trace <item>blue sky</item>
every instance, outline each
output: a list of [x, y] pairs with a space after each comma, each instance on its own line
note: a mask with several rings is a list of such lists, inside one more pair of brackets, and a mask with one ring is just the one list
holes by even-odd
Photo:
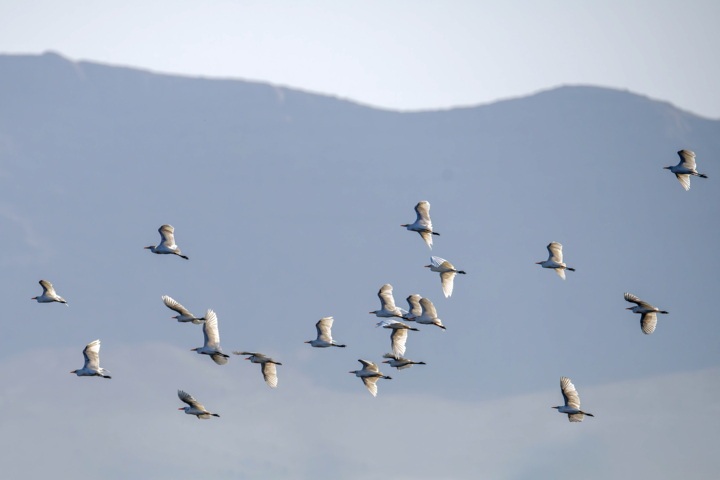
[[453, 1], [292, 1], [173, 0], [108, 2], [77, 0], [58, 2], [52, 0], [0, 1], [0, 51], [7, 53], [38, 53], [51, 49], [76, 60], [80, 59], [147, 68], [163, 72], [260, 80], [343, 97], [378, 106], [396, 109], [428, 109], [489, 102], [566, 84], [585, 84], [626, 89], [672, 103], [676, 106], [710, 118], [720, 118], [720, 95], [717, 88], [720, 68], [716, 53], [720, 38], [716, 24], [720, 14], [720, 3], [712, 1], [646, 0], [627, 2], [620, 0], [576, 2], [570, 0], [489, 2]]

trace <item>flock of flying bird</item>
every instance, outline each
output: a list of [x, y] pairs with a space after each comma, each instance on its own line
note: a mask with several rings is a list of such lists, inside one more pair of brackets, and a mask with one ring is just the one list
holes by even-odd
[[[391, 352], [384, 355], [384, 363], [399, 370], [426, 362], [415, 362], [404, 357], [409, 332], [420, 330], [396, 319], [424, 325], [434, 325], [445, 331], [445, 327], [440, 319], [432, 301], [417, 294], [407, 296], [409, 311], [395, 306], [392, 285], [384, 284], [379, 291], [380, 309], [368, 312], [382, 318], [375, 326], [390, 329]], [[199, 354], [207, 355], [218, 365], [228, 364], [229, 355], [223, 353], [220, 343], [217, 315], [209, 308], [202, 317], [196, 316], [170, 296], [165, 295], [161, 298], [166, 306], [178, 314], [172, 317], [179, 322], [202, 325], [204, 338], [203, 346], [191, 349]], [[574, 385], [568, 377], [561, 377], [560, 384], [564, 404], [553, 408], [568, 416], [569, 422], [580, 422], [587, 416], [594, 416], [580, 409], [580, 399]], [[657, 314], [668, 314], [666, 310], [661, 310], [630, 293], [624, 293], [624, 299], [636, 306], [626, 308], [640, 315], [640, 324], [643, 334], [652, 334], [657, 325]], [[415, 206], [416, 218], [414, 223], [400, 225], [406, 229], [418, 233], [429, 248], [433, 247], [433, 236], [439, 235], [433, 228], [430, 216], [430, 202], [421, 201]], [[110, 379], [110, 372], [100, 366], [99, 355], [101, 341], [97, 339], [87, 344], [83, 350], [84, 364], [82, 368], [70, 371], [78, 376], [97, 376]], [[684, 189], [690, 190], [690, 176], [704, 178], [708, 176], [697, 172], [694, 152], [687, 150], [679, 150], [680, 161], [677, 165], [664, 167], [674, 173]], [[432, 256], [430, 264], [424, 267], [440, 274], [441, 288], [446, 299], [451, 296], [456, 275], [465, 273], [443, 258]], [[278, 385], [277, 368], [281, 363], [259, 352], [233, 351], [235, 355], [247, 356], [246, 360], [260, 365], [263, 377], [268, 386], [274, 388]], [[362, 368], [349, 372], [361, 379], [372, 396], [377, 396], [377, 380], [392, 378], [383, 374], [376, 363], [359, 358]], [[315, 348], [337, 347], [343, 348], [347, 345], [335, 343], [331, 331], [334, 320], [331, 315], [320, 319], [316, 324], [316, 338], [305, 342]], [[557, 242], [546, 245], [549, 255], [547, 260], [535, 262], [544, 268], [553, 269], [564, 281], [567, 271], [576, 271], [563, 262], [563, 246]], [[174, 241], [174, 228], [170, 225], [162, 225], [158, 230], [161, 237], [160, 245], [143, 247], [156, 254], [172, 254], [188, 260]], [[211, 413], [190, 394], [178, 389], [178, 398], [187, 405], [178, 409], [201, 420], [220, 416], [216, 413]], [[67, 301], [57, 294], [52, 284], [46, 280], [39, 280], [44, 293], [31, 299], [41, 303], [57, 302], [68, 305]]]

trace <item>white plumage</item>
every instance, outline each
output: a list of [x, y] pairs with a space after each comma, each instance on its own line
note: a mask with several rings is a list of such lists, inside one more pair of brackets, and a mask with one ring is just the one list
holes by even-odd
[[313, 347], [321, 348], [332, 347], [347, 347], [343, 344], [338, 344], [333, 340], [331, 331], [334, 320], [332, 316], [328, 316], [320, 319], [316, 324], [316, 329], [317, 335], [316, 339], [303, 342], [309, 344]]
[[582, 422], [585, 415], [592, 417], [595, 415], [582, 411], [580, 408], [580, 399], [574, 385], [568, 377], [561, 377], [560, 382], [561, 389], [565, 405], [552, 407], [552, 408], [557, 409], [559, 413], [567, 414], [569, 422]]
[[356, 375], [357, 377], [361, 378], [371, 395], [375, 397], [377, 394], [377, 387], [376, 383], [379, 378], [390, 379], [392, 378], [390, 376], [386, 376], [380, 372], [378, 367], [375, 363], [361, 359], [357, 360], [363, 365], [362, 369], [348, 372]]
[[369, 312], [370, 314], [374, 314], [379, 317], [402, 317], [408, 312], [396, 306], [394, 301], [392, 284], [383, 284], [377, 294], [381, 304], [381, 309]]
[[563, 246], [558, 242], [552, 242], [546, 246], [549, 254], [548, 260], [537, 262], [535, 262], [545, 268], [554, 269], [557, 274], [564, 280], [566, 279], [565, 270], [574, 271], [576, 270], [573, 268], [567, 267], [563, 260]]
[[191, 395], [181, 390], [178, 390], [178, 398], [189, 406], [177, 408], [180, 410], [184, 410], [186, 414], [194, 415], [199, 419], [207, 419], [212, 416], [219, 417], [218, 414], [209, 412], [208, 410]]
[[244, 352], [234, 351], [234, 355], [250, 355], [245, 359], [255, 363], [261, 365], [261, 371], [266, 384], [272, 388], [276, 388], [278, 384], [278, 381], [276, 365], [282, 365], [282, 363], [278, 362], [271, 358], [261, 353], [255, 352]]
[[152, 245], [143, 248], [148, 249], [153, 253], [160, 254], [173, 254], [185, 259], [189, 258], [181, 253], [180, 248], [176, 245], [174, 237], [174, 227], [166, 224], [161, 226], [158, 230], [160, 234], [161, 238], [160, 244], [156, 246]]
[[83, 351], [84, 360], [84, 364], [83, 368], [72, 371], [69, 373], [74, 373], [78, 376], [98, 376], [110, 379], [110, 372], [100, 366], [99, 363], [100, 340], [98, 339], [86, 345]]
[[690, 189], [690, 176], [696, 176], [702, 178], [707, 178], [707, 175], [698, 173], [696, 166], [695, 153], [692, 151], [683, 149], [677, 152], [677, 153], [680, 158], [678, 165], [662, 167], [668, 169], [675, 174], [682, 187], [687, 191]]
[[162, 299], [165, 305], [172, 310], [179, 314], [171, 317], [171, 318], [175, 318], [179, 322], [191, 322], [195, 324], [201, 324], [205, 319], [205, 317], [197, 317], [178, 302], [169, 296], [165, 295]]
[[418, 232], [429, 248], [432, 249], [433, 242], [431, 237], [434, 235], [441, 235], [433, 230], [429, 212], [430, 208], [430, 203], [426, 201], [421, 201], [415, 206], [416, 218], [414, 223], [400, 225], [408, 230]]
[[640, 322], [641, 328], [644, 334], [649, 334], [653, 333], [657, 325], [657, 313], [668, 314], [669, 312], [660, 309], [644, 301], [632, 294], [626, 292], [624, 295], [624, 299], [629, 302], [637, 304], [633, 307], [627, 307], [626, 309], [641, 315]]
[[447, 298], [452, 295], [454, 284], [454, 279], [457, 274], [466, 274], [465, 271], [455, 269], [452, 263], [440, 257], [432, 256], [431, 259], [431, 264], [424, 267], [429, 268], [432, 272], [440, 272], [441, 284], [444, 296]]
[[406, 344], [409, 330], [416, 331], [420, 330], [393, 319], [384, 319], [376, 324], [376, 327], [383, 327], [391, 330], [390, 341], [391, 339], [391, 350], [396, 357], [401, 357], [406, 352]]
[[42, 287], [43, 291], [42, 295], [30, 298], [33, 300], [35, 300], [39, 303], [48, 303], [55, 302], [62, 303], [68, 306], [66, 300], [57, 294], [54, 289], [52, 283], [46, 280], [40, 280], [39, 283]]
[[228, 361], [229, 355], [224, 354], [221, 350], [217, 316], [214, 311], [209, 309], [206, 313], [204, 318], [206, 319], [203, 325], [204, 343], [203, 347], [192, 348], [191, 351], [195, 351], [199, 354], [209, 355], [216, 364], [221, 365], [225, 365]]

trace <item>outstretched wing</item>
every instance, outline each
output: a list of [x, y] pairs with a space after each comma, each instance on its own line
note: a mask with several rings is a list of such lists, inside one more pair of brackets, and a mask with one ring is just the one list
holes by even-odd
[[568, 377], [561, 377], [560, 383], [561, 389], [563, 396], [565, 405], [575, 408], [579, 410], [580, 408], [580, 401], [579, 396], [576, 390], [574, 385]]
[[49, 281], [45, 280], [40, 280], [39, 283], [43, 289], [43, 294], [48, 296], [52, 296], [56, 294], [52, 284]]
[[643, 333], [648, 335], [654, 332], [657, 324], [657, 314], [654, 312], [649, 312], [641, 315], [640, 323]]
[[268, 386], [272, 388], [276, 388], [278, 383], [276, 364], [271, 362], [266, 362], [261, 364], [262, 372], [264, 379]]
[[83, 351], [84, 358], [85, 360], [84, 367], [90, 369], [95, 370], [99, 370], [99, 360], [100, 340], [98, 339], [87, 344]]
[[181, 315], [192, 317], [192, 313], [188, 311], [185, 307], [175, 300], [169, 296], [165, 295], [166, 296], [162, 296], [162, 300], [167, 307], [173, 310]]
[[176, 247], [174, 236], [174, 227], [166, 224], [161, 226], [158, 230], [160, 234], [161, 238], [160, 244], [172, 249]]
[[178, 389], [178, 396], [180, 400], [194, 408], [202, 411], [206, 411], [203, 405], [198, 402], [193, 396], [186, 392]]
[[392, 329], [391, 336], [391, 347], [393, 354], [397, 357], [401, 357], [404, 355], [406, 348], [406, 343], [408, 335], [408, 328], [399, 328], [397, 329]]
[[646, 308], [653, 309], [656, 307], [654, 307], [648, 303], [642, 300], [638, 297], [633, 294], [626, 292], [624, 295], [624, 299], [629, 302], [636, 303], [637, 305]]
[[334, 321], [333, 317], [325, 317], [319, 320], [316, 324], [317, 335], [317, 339], [328, 342], [328, 343], [332, 343], [332, 338], [331, 329]]
[[440, 273], [441, 283], [444, 296], [447, 298], [451, 296], [453, 291], [454, 285], [454, 279], [457, 273], [453, 271], [448, 272], [444, 272]]
[[393, 287], [389, 284], [384, 284], [378, 292], [378, 296], [380, 300], [381, 304], [381, 309], [390, 311], [394, 311], [396, 308], [393, 295]]
[[219, 349], [220, 345], [219, 333], [217, 316], [213, 310], [208, 309], [205, 316], [206, 320], [203, 326], [203, 330], [205, 342], [204, 346], [216, 349]]
[[693, 171], [696, 170], [696, 162], [695, 158], [696, 156], [694, 152], [689, 150], [684, 149], [677, 152], [677, 153], [680, 158], [680, 162], [678, 165]]
[[563, 246], [558, 242], [552, 242], [546, 246], [549, 253], [549, 260], [553, 261], [557, 263], [563, 263], [563, 254], [562, 250]]

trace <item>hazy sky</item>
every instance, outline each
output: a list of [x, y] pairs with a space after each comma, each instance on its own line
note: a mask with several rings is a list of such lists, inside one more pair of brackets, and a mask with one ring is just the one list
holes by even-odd
[[566, 0], [532, 2], [516, 0], [502, 2], [397, 0], [329, 1], [175, 0], [104, 2], [93, 0], [24, 0], [0, 0], [0, 51], [4, 53], [38, 53], [51, 49], [72, 58], [147, 68], [164, 72], [261, 80], [339, 96], [382, 107], [398, 109], [423, 109], [482, 103], [566, 84], [586, 84], [621, 88], [671, 102], [678, 107], [706, 116], [720, 119], [720, 96], [717, 89], [720, 67], [716, 53], [720, 38], [716, 25], [720, 15], [720, 3], [715, 1], [645, 0], [630, 2], [615, 0], [577, 2]]

